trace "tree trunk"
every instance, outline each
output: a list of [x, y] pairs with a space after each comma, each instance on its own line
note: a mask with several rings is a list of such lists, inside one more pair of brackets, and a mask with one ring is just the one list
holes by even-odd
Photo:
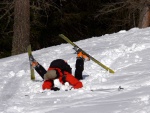
[[14, 15], [14, 25], [13, 30], [14, 32], [12, 44], [12, 55], [14, 55], [26, 52], [26, 49], [29, 44], [30, 37], [29, 39], [30, 33], [30, 5], [29, 0], [15, 0]]
[[140, 14], [139, 27], [140, 28], [145, 28], [150, 26], [150, 7], [149, 6], [145, 6], [141, 12]]

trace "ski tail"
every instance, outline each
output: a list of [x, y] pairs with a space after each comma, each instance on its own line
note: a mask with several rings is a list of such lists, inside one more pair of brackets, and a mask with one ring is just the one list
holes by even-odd
[[31, 62], [30, 57], [32, 57], [32, 51], [31, 46], [30, 44], [27, 48], [28, 55], [29, 59], [30, 67], [30, 76], [31, 80], [35, 80], [35, 76], [34, 69], [31, 65]]
[[85, 54], [90, 57], [90, 59], [103, 68], [111, 73], [115, 73], [114, 70], [111, 69], [97, 60], [93, 57], [80, 48], [74, 43], [65, 36], [62, 34], [58, 35], [67, 42], [71, 44], [73, 46], [78, 48]]

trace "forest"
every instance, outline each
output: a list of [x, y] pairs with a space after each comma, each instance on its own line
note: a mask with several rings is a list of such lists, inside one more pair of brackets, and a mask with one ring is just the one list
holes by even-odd
[[149, 27], [150, 23], [150, 0], [1, 0], [0, 3], [0, 58], [2, 58], [23, 53], [25, 53], [28, 45], [31, 44], [33, 50], [37, 50], [43, 48], [65, 43], [58, 35], [63, 34], [70, 38], [72, 41], [76, 41], [88, 38], [95, 36], [99, 36], [112, 33], [117, 32], [121, 30], [128, 30], [134, 27], [144, 28]]

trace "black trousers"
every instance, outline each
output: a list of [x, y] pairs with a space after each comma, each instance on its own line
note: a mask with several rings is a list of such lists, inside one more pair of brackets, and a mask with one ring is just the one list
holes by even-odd
[[[82, 73], [84, 69], [84, 60], [81, 58], [77, 58], [75, 68], [76, 66], [75, 73], [75, 78], [79, 79], [77, 80], [82, 80], [83, 78]], [[46, 73], [47, 72], [43, 66], [39, 64], [39, 65], [35, 67], [36, 72], [44, 79], [44, 76]]]
[[47, 72], [43, 66], [39, 64], [37, 64], [39, 65], [35, 67], [36, 72], [41, 76], [44, 81], [44, 76]]
[[75, 73], [75, 78], [79, 79], [77, 80], [82, 80], [83, 78], [82, 73], [84, 69], [84, 62], [83, 58], [77, 58], [75, 68], [76, 66]]

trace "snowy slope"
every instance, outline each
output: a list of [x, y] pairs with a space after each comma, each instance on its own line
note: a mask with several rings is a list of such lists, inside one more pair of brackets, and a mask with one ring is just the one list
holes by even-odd
[[[65, 86], [61, 86], [58, 81], [54, 81], [56, 85], [62, 89], [58, 92], [48, 90], [44, 91], [41, 88], [42, 80], [36, 72], [36, 78], [37, 82], [32, 82], [30, 79], [30, 75], [28, 57], [27, 53], [6, 58], [0, 59], [0, 113], [78, 113], [143, 113], [150, 113], [150, 28], [142, 29], [134, 28], [126, 32], [123, 30], [117, 33], [111, 34], [107, 34], [103, 36], [99, 37], [92, 37], [92, 38], [76, 42], [75, 43], [84, 50], [103, 63], [117, 72], [114, 74], [110, 74], [104, 70], [96, 64], [91, 61], [85, 63], [84, 78], [83, 82], [84, 86], [82, 89], [77, 90], [65, 91], [63, 90]], [[76, 56], [70, 44], [63, 44], [51, 47], [36, 51], [33, 52], [34, 58], [47, 69], [51, 61], [55, 59], [60, 58], [64, 59], [70, 64], [74, 71]], [[119, 86], [124, 87], [124, 90], [118, 91], [117, 89]], [[99, 91], [89, 91], [92, 89], [102, 89]]]

